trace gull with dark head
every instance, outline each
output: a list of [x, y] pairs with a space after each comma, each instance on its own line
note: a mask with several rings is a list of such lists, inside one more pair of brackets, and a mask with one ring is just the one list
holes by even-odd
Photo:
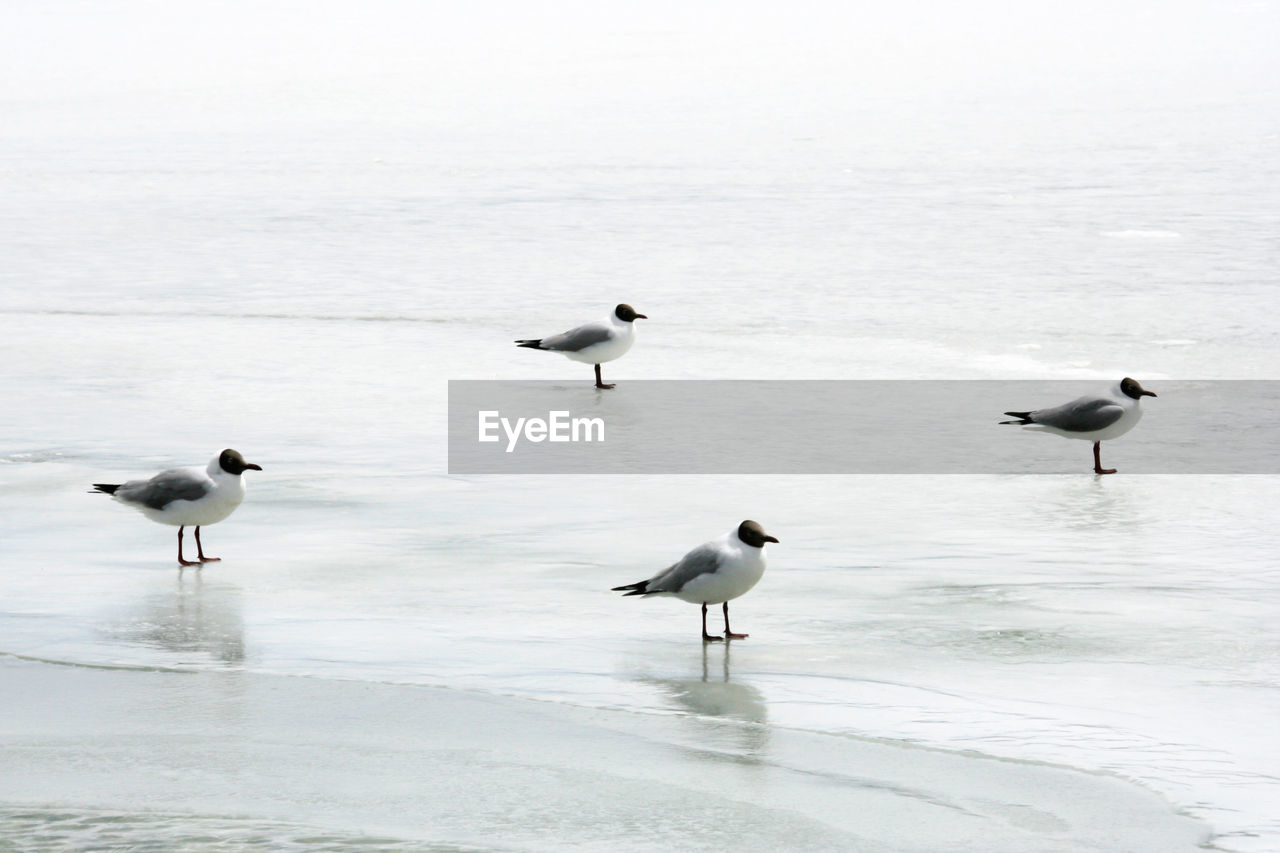
[[1101, 394], [1087, 395], [1056, 407], [1024, 412], [1011, 411], [1003, 413], [1018, 419], [999, 423], [1025, 426], [1029, 429], [1048, 432], [1061, 436], [1093, 442], [1094, 472], [1099, 475], [1116, 473], [1116, 469], [1102, 469], [1100, 459], [1100, 441], [1118, 438], [1133, 428], [1141, 418], [1140, 398], [1144, 396], [1157, 397], [1154, 392], [1145, 389], [1135, 380], [1127, 377]]
[[[742, 639], [749, 635], [732, 633], [729, 625], [728, 602], [748, 592], [762, 577], [766, 566], [765, 543], [780, 541], [767, 533], [756, 521], [745, 520], [735, 529], [692, 550], [671, 566], [649, 579], [613, 588], [628, 595], [653, 596], [673, 596], [688, 602], [701, 604], [703, 640]], [[708, 604], [722, 604], [725, 624], [725, 637], [709, 635], [706, 626]]]
[[[260, 466], [249, 462], [237, 450], [225, 449], [204, 467], [168, 469], [149, 479], [128, 481], [122, 484], [93, 484], [96, 491], [112, 495], [115, 500], [138, 510], [156, 522], [178, 526], [178, 562], [184, 566], [220, 560], [203, 554], [200, 538], [200, 527], [218, 522], [228, 517], [242, 503], [246, 490], [242, 475], [245, 470], [262, 470]], [[197, 561], [187, 561], [183, 555], [183, 530], [186, 525], [194, 525], [198, 556]]]
[[596, 381], [595, 388], [610, 389], [615, 385], [602, 383], [601, 364], [619, 358], [631, 348], [635, 339], [634, 320], [647, 319], [646, 315], [638, 314], [629, 304], [618, 304], [610, 315], [602, 320], [582, 325], [563, 333], [546, 338], [518, 340], [514, 342], [520, 347], [558, 352], [575, 361], [594, 364]]

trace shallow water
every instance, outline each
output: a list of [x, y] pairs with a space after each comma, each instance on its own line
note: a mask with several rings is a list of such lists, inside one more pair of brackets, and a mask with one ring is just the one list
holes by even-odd
[[[1164, 379], [1276, 379], [1276, 58], [1264, 33], [1275, 3], [1223, 8], [1193, 3], [1177, 9], [1082, 7], [1070, 23], [1002, 10], [991, 30], [973, 30], [974, 10], [920, 4], [854, 23], [815, 6], [806, 18], [760, 5], [717, 18], [659, 6], [605, 17], [564, 3], [549, 17], [484, 3], [474, 11], [324, 5], [298, 37], [298, 9], [221, 7], [191, 43], [173, 40], [189, 13], [143, 7], [20, 6], [0, 43], [19, 75], [0, 75], [9, 166], [1, 172], [0, 415], [0, 719], [6, 757], [0, 835], [25, 850], [98, 846], [344, 849], [714, 848], [1077, 850], [1275, 849], [1280, 679], [1278, 480], [1270, 476], [1125, 475], [1124, 462], [1161, 431], [1159, 398], [1135, 431], [1104, 450], [1121, 474], [1094, 479], [1086, 444], [1007, 431], [992, 441], [1039, 442], [1063, 476], [449, 476], [446, 380], [504, 378], [587, 386], [590, 368], [511, 345], [632, 303], [646, 315], [635, 350], [605, 370], [619, 387], [590, 405], [623, 408], [629, 379], [1139, 379], [1158, 392]], [[178, 572], [172, 534], [87, 487], [204, 460], [230, 445], [257, 463], [245, 505], [203, 537], [222, 562]], [[643, 577], [749, 516], [780, 538], [761, 586], [731, 606], [740, 643], [703, 647], [695, 608], [673, 600], [622, 600], [607, 589]], [[1220, 423], [1214, 435], [1276, 425]]]

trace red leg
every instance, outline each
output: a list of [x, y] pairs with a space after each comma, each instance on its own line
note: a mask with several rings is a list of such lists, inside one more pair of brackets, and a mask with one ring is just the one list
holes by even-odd
[[727, 601], [723, 603], [723, 611], [725, 623], [725, 636], [729, 639], [740, 639], [747, 638], [749, 634], [738, 634], [730, 632], [728, 612], [728, 604]]
[[199, 565], [199, 561], [188, 561], [183, 558], [183, 535], [184, 526], [180, 526], [178, 533], [178, 560], [181, 566]]
[[708, 634], [706, 626], [707, 606], [705, 602], [702, 605], [702, 637], [704, 642], [711, 641], [720, 641], [724, 638], [717, 636], [713, 636]]
[[616, 386], [613, 384], [607, 384], [603, 383], [601, 373], [601, 365], [597, 363], [594, 367], [595, 371], [596, 381], [595, 387], [599, 389], [611, 389]]
[[1096, 474], [1103, 475], [1116, 473], [1116, 469], [1102, 469], [1100, 461], [1100, 442], [1095, 442], [1093, 446], [1093, 451], [1095, 463], [1094, 470]]
[[198, 553], [198, 557], [201, 562], [220, 561], [221, 558], [213, 557], [208, 557], [203, 554], [200, 539], [200, 526], [195, 526], [195, 538], [197, 543]]

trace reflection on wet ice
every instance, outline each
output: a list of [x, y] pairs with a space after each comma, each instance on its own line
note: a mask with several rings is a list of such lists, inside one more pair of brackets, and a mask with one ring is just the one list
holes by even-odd
[[206, 581], [202, 571], [180, 571], [175, 581], [149, 593], [140, 601], [134, 603], [104, 630], [112, 639], [186, 656], [182, 663], [204, 662], [189, 659], [192, 654], [206, 655], [214, 662], [236, 665], [244, 663], [245, 651], [242, 593], [239, 587], [220, 581]]

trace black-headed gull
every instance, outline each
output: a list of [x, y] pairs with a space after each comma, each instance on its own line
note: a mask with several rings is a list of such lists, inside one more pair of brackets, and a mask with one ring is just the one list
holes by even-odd
[[1065, 437], [1093, 441], [1094, 472], [1099, 475], [1116, 473], [1116, 469], [1102, 469], [1100, 459], [1100, 442], [1120, 437], [1133, 428], [1141, 418], [1142, 412], [1139, 403], [1141, 396], [1157, 397], [1155, 393], [1145, 389], [1134, 379], [1127, 377], [1101, 394], [1087, 395], [1056, 407], [1026, 412], [1004, 412], [1019, 420], [999, 422], [1003, 424], [1022, 425], [1032, 429], [1050, 432]]
[[[703, 640], [742, 639], [749, 635], [732, 633], [729, 626], [728, 601], [745, 594], [761, 579], [766, 566], [765, 543], [780, 541], [767, 534], [757, 522], [746, 519], [735, 529], [692, 550], [677, 562], [650, 579], [611, 589], [630, 595], [652, 596], [657, 595], [674, 596], [688, 602], [701, 604]], [[725, 623], [725, 638], [709, 635], [706, 628], [707, 605], [722, 603]]]
[[629, 304], [619, 304], [609, 316], [603, 320], [585, 324], [560, 334], [545, 338], [514, 341], [520, 347], [558, 352], [573, 360], [595, 365], [596, 388], [611, 389], [615, 385], [602, 383], [601, 364], [619, 358], [631, 348], [635, 339], [634, 319], [648, 319], [646, 315], [638, 314]]
[[[225, 449], [204, 468], [177, 468], [164, 471], [149, 479], [129, 481], [123, 484], [93, 484], [96, 491], [110, 494], [117, 500], [142, 512], [149, 518], [160, 523], [178, 526], [178, 562], [184, 566], [220, 560], [203, 554], [200, 538], [200, 527], [218, 522], [228, 517], [243, 501], [246, 491], [242, 473], [247, 470], [262, 470], [259, 465], [247, 462], [237, 450]], [[183, 528], [194, 524], [199, 560], [189, 561], [183, 557]]]

